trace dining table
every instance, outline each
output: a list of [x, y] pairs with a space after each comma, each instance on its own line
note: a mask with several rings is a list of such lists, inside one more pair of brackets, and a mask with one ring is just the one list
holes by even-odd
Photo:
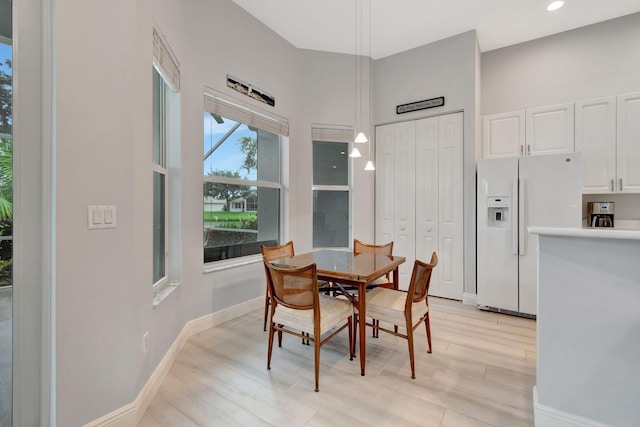
[[324, 249], [301, 254], [288, 258], [272, 261], [276, 264], [284, 265], [296, 268], [315, 263], [317, 272], [318, 280], [322, 280], [357, 290], [357, 294], [353, 302], [358, 311], [359, 345], [359, 350], [361, 370], [361, 375], [365, 376], [366, 356], [366, 288], [376, 279], [391, 272], [394, 288], [398, 290], [399, 278], [399, 266], [406, 261], [404, 256], [391, 256], [369, 253], [354, 254], [350, 251]]

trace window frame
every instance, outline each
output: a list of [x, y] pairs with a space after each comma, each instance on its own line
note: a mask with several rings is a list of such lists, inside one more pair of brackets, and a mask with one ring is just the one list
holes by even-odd
[[[167, 164], [167, 142], [168, 128], [167, 93], [169, 85], [154, 65], [153, 70], [158, 76], [160, 80], [159, 118], [159, 143], [158, 152], [159, 162], [152, 158], [152, 175], [154, 181], [156, 172], [164, 178], [163, 195], [163, 211], [161, 214], [164, 220], [163, 241], [164, 254], [163, 259], [163, 272], [162, 276], [155, 280], [155, 274], [156, 252], [155, 229], [153, 235], [152, 252], [154, 266], [152, 279], [153, 283], [152, 288], [156, 291], [167, 285], [169, 278], [168, 270], [169, 262], [169, 229], [168, 225], [170, 221], [168, 213], [169, 187], [169, 172]], [[153, 216], [155, 219], [156, 213], [155, 187], [153, 190]], [[153, 145], [155, 150], [156, 141], [154, 137]], [[154, 99], [156, 95], [156, 91], [154, 86], [154, 95]], [[156, 119], [154, 110], [154, 125]], [[155, 111], [155, 98], [154, 100], [154, 109]], [[152, 225], [155, 227], [155, 220]]]

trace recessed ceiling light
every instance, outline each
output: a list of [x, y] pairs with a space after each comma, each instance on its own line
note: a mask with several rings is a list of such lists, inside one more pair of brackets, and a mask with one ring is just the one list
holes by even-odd
[[560, 0], [556, 1], [554, 1], [547, 6], [547, 10], [550, 11], [554, 11], [560, 8], [564, 5], [564, 1]]

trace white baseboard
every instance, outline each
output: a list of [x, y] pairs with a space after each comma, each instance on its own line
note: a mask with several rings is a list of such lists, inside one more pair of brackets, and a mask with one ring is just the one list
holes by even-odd
[[264, 306], [264, 296], [251, 300], [187, 322], [141, 390], [134, 401], [100, 418], [88, 423], [83, 427], [136, 427], [149, 405], [188, 338], [198, 333], [248, 313]]
[[610, 426], [593, 420], [559, 410], [539, 403], [537, 396], [537, 389], [535, 385], [533, 390], [534, 422], [535, 427], [610, 427]]
[[462, 300], [463, 304], [468, 305], [473, 305], [477, 306], [477, 294], [463, 293], [463, 298]]

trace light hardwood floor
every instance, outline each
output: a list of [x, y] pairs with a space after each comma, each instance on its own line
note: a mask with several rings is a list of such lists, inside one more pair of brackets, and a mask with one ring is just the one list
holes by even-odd
[[314, 392], [313, 346], [303, 346], [298, 338], [285, 334], [282, 349], [275, 342], [270, 372], [266, 368], [268, 333], [262, 331], [262, 309], [190, 337], [139, 424], [143, 427], [160, 426], [369, 426], [512, 427], [533, 426], [532, 388], [535, 383], [536, 333], [534, 320], [481, 311], [459, 302], [430, 297], [433, 353], [427, 354], [426, 334], [423, 327], [416, 328], [416, 380], [411, 380], [407, 341], [382, 332], [377, 340], [368, 335], [366, 376], [360, 376], [359, 360], [349, 361], [347, 346], [348, 338], [346, 330], [322, 347], [319, 392]]

